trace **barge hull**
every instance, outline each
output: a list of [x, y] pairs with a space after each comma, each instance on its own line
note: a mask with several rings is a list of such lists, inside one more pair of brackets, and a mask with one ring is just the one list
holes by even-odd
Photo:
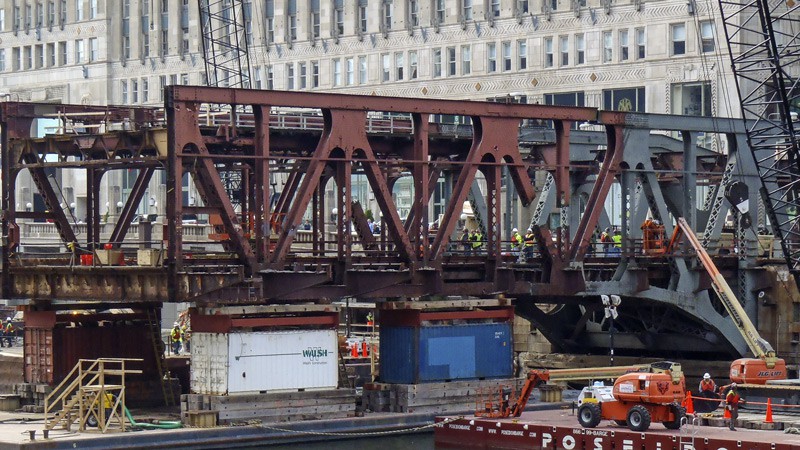
[[666, 430], [657, 425], [646, 432], [634, 432], [622, 427], [600, 427], [593, 429], [581, 428], [574, 417], [576, 427], [533, 418], [527, 420], [524, 415], [520, 420], [442, 417], [437, 417], [434, 432], [436, 448], [502, 449], [565, 450], [731, 450], [739, 449], [758, 450], [800, 450], [800, 437], [785, 434], [780, 431], [763, 431], [747, 430], [731, 431], [719, 428], [697, 427], [690, 433]]

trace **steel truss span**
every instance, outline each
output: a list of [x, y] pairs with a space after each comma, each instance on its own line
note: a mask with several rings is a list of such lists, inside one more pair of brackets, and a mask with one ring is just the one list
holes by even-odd
[[[744, 354], [746, 346], [695, 265], [695, 255], [683, 248], [670, 255], [645, 252], [641, 225], [648, 217], [662, 220], [671, 234], [673, 217], [684, 217], [698, 233], [753, 318], [757, 313], [756, 293], [770, 286], [771, 237], [756, 238], [752, 230], [731, 229], [722, 182], [743, 181], [753, 206], [758, 204], [759, 177], [740, 120], [608, 112], [587, 108], [173, 86], [166, 89], [166, 110], [2, 103], [3, 149], [3, 293], [6, 298], [30, 298], [34, 301], [118, 299], [125, 302], [192, 301], [200, 305], [325, 303], [345, 297], [375, 301], [392, 298], [428, 299], [505, 296], [515, 300], [518, 312], [531, 319], [560, 348], [606, 349], [609, 325], [603, 318], [599, 294], [619, 294], [624, 298], [615, 326], [620, 352], [649, 350], [658, 336], [678, 336], [694, 354]], [[99, 195], [89, 194], [85, 224], [77, 223], [63, 204], [61, 188], [47, 173], [69, 170], [85, 171], [86, 192], [98, 193], [103, 177], [123, 168], [137, 174], [113, 224], [105, 220]], [[130, 222], [148, 201], [147, 188], [164, 176], [165, 204], [156, 224]], [[16, 189], [22, 172], [29, 173], [46, 206], [43, 211], [26, 211]], [[536, 241], [527, 261], [515, 254], [507, 241], [512, 227], [532, 230]], [[34, 118], [58, 117], [73, 130], [37, 138], [29, 135]], [[466, 251], [460, 239], [464, 219], [483, 232], [481, 249]], [[53, 254], [37, 254], [35, 232], [49, 226], [60, 245]], [[622, 236], [619, 254], [597, 243], [600, 230], [617, 225]], [[119, 250], [126, 266], [110, 263], [79, 265], [75, 256], [90, 254], [114, 258]], [[142, 245], [150, 244], [151, 267], [142, 266]], [[441, 117], [464, 117], [467, 125], [441, 124]], [[372, 206], [356, 201], [358, 189], [365, 190]], [[368, 215], [381, 222], [380, 231], [370, 232]], [[208, 217], [208, 226], [191, 223], [186, 217]], [[184, 195], [186, 182], [192, 183], [197, 199]], [[402, 188], [408, 192], [407, 206], [400, 201]]]

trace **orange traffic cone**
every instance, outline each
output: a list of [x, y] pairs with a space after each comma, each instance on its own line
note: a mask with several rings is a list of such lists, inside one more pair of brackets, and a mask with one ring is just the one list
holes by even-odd
[[351, 355], [352, 357], [357, 358], [358, 356], [358, 350], [357, 343], [353, 343], [351, 349]]
[[367, 358], [368, 357], [367, 344], [366, 342], [362, 342], [361, 351], [361, 355], [363, 358]]
[[767, 404], [766, 415], [764, 422], [765, 423], [773, 423], [773, 418], [771, 402], [771, 398], [768, 398]]
[[685, 410], [686, 414], [695, 414], [691, 393], [691, 391], [688, 391], [686, 396], [685, 403], [686, 401]]

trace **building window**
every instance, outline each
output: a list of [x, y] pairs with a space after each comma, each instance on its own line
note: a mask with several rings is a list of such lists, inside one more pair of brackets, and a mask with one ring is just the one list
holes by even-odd
[[502, 51], [503, 65], [502, 69], [504, 72], [512, 70], [512, 61], [511, 42], [505, 41], [507, 42], [502, 42]]
[[0, 9], [0, 32], [2, 31], [6, 31], [5, 28], [5, 11], [4, 9]]
[[306, 89], [307, 87], [307, 67], [305, 62], [300, 62], [299, 64], [298, 62], [299, 82], [299, 89]]
[[404, 54], [401, 52], [396, 52], [395, 55], [395, 68], [396, 74], [395, 81], [402, 81], [404, 78]]
[[17, 71], [21, 69], [21, 59], [20, 48], [16, 47], [12, 49], [12, 69], [13, 71]]
[[35, 48], [35, 53], [36, 63], [35, 68], [39, 69], [40, 68], [44, 67], [44, 49], [43, 45], [37, 45]]
[[[242, 10], [245, 33], [245, 45], [249, 46], [253, 46], [253, 37], [252, 14], [253, 7], [252, 6], [252, 0], [245, 0], [242, 5], [243, 12]], [[166, 11], [162, 11], [162, 23], [167, 24], [168, 16]], [[167, 41], [167, 36], [165, 32], [163, 41]], [[168, 26], [163, 26], [161, 30], [167, 30]], [[164, 0], [163, 6], [169, 0]], [[165, 49], [164, 54], [168, 53]], [[166, 9], [165, 5], [162, 9]]]
[[36, 27], [39, 28], [43, 26], [44, 24], [44, 8], [42, 4], [41, 3], [37, 3], [36, 8]]
[[518, 65], [518, 70], [523, 70], [527, 69], [527, 42], [528, 41], [524, 40], [517, 41]]
[[121, 102], [123, 105], [128, 103], [128, 85], [127, 80], [122, 80], [121, 83]]
[[672, 55], [681, 55], [685, 54], [686, 50], [686, 28], [685, 24], [675, 24], [671, 26], [672, 46]]
[[320, 85], [320, 75], [319, 62], [314, 60], [311, 64], [311, 88], [318, 88]]
[[75, 63], [78, 64], [84, 61], [85, 49], [84, 40], [76, 40], [75, 43]]
[[342, 85], [342, 65], [340, 59], [333, 59], [333, 87], [337, 87]]
[[25, 65], [25, 69], [29, 70], [33, 68], [33, 51], [32, 46], [26, 46], [25, 48], [24, 46]]
[[461, 75], [471, 75], [471, 45], [466, 45], [461, 47]]
[[708, 117], [712, 116], [712, 103], [711, 86], [710, 82], [701, 82], [697, 83], [673, 84], [671, 88], [671, 96], [672, 114], [691, 116], [704, 116]]
[[436, 0], [435, 20], [437, 24], [444, 24], [446, 16], [445, 4], [445, 0]]
[[126, 60], [130, 58], [130, 0], [122, 0], [122, 12], [121, 35], [122, 40], [121, 47], [122, 59]]
[[606, 63], [612, 62], [613, 56], [613, 36], [611, 31], [603, 32], [603, 62]]
[[637, 59], [644, 59], [646, 56], [646, 36], [644, 28], [638, 28], [635, 30], [637, 53]]
[[392, 0], [383, 0], [382, 6], [383, 18], [384, 30], [387, 31], [392, 29], [392, 19], [393, 9]]
[[138, 81], [134, 79], [130, 81], [131, 97], [132, 103], [138, 103], [139, 99], [138, 94]]
[[576, 65], [580, 65], [585, 63], [585, 38], [583, 34], [578, 34], [575, 39], [576, 51]]
[[517, 5], [517, 9], [519, 13], [528, 13], [529, 11], [529, 1], [527, 0], [518, 0]]
[[455, 76], [457, 72], [457, 68], [456, 49], [455, 47], [449, 47], [445, 50], [447, 50], [447, 59], [448, 65], [447, 76]]
[[[163, 75], [159, 76], [159, 81], [158, 100], [159, 102], [163, 102], [164, 98], [164, 89], [166, 86], [167, 81], [167, 77], [166, 75]], [[256, 70], [256, 76], [257, 74], [260, 78], [260, 70]], [[260, 85], [260, 80], [261, 79], [257, 80]]]
[[63, 66], [67, 64], [68, 49], [67, 51], [67, 42], [59, 42], [59, 66]]
[[146, 78], [142, 78], [141, 82], [142, 90], [142, 103], [147, 103], [149, 100], [149, 80]]
[[48, 26], [51, 27], [56, 24], [56, 11], [55, 2], [53, 1], [49, 1], [47, 6]]
[[409, 79], [418, 79], [418, 58], [417, 51], [409, 51], [408, 58], [409, 56]]
[[47, 46], [46, 50], [47, 54], [47, 65], [48, 67], [52, 67], [56, 66], [56, 58], [57, 56], [56, 51], [56, 47], [55, 43], [48, 43]]
[[490, 6], [490, 10], [493, 17], [499, 17], [500, 15], [500, 0], [489, 0], [491, 1]]
[[350, 57], [346, 59], [346, 68], [345, 66], [346, 74], [346, 85], [350, 86], [355, 84], [355, 62], [354, 58]]
[[344, 34], [344, 5], [343, 0], [335, 0], [334, 5], [334, 20], [335, 24], [334, 31], [334, 36], [340, 36]]
[[701, 40], [702, 52], [705, 53], [714, 52], [715, 50], [714, 29], [715, 31], [714, 23], [711, 21], [705, 21], [701, 23]]
[[84, 20], [84, 0], [75, 0], [76, 6], [76, 21], [80, 21]]
[[391, 63], [389, 54], [382, 54], [381, 57], [382, 76], [381, 78], [382, 82], [386, 82], [390, 81], [391, 77]]
[[544, 95], [544, 100], [546, 105], [573, 106], [581, 107], [585, 106], [585, 96], [583, 92], [568, 92], [570, 93], [547, 94]]
[[441, 49], [434, 49], [433, 51], [432, 58], [433, 62], [432, 67], [433, 65], [433, 70], [432, 77], [436, 78], [442, 76], [442, 56]]
[[291, 41], [297, 41], [297, 4], [296, 0], [288, 0], [288, 6], [287, 11], [288, 19], [288, 29], [289, 33], [287, 37]]
[[25, 27], [26, 31], [32, 26], [33, 14], [31, 5], [26, 5], [25, 8]]
[[169, 34], [168, 27], [161, 28], [160, 37], [160, 56], [164, 56], [168, 55], [169, 51], [169, 40], [168, 38]]
[[554, 67], [554, 55], [553, 42], [553, 38], [549, 37], [544, 39], [544, 67]]
[[[550, 4], [550, 7], [552, 11], [557, 11], [558, 9], [558, 0], [549, 0]], [[547, 0], [542, 0], [545, 1], [549, 1]]]
[[89, 61], [92, 62], [97, 61], [99, 57], [99, 47], [98, 38], [90, 38], [89, 41]]
[[628, 30], [620, 30], [619, 34], [620, 56], [620, 61], [625, 61], [629, 60], [629, 35]]
[[560, 66], [569, 66], [569, 49], [568, 36], [559, 36], [560, 62]]
[[312, 38], [316, 39], [320, 38], [321, 34], [321, 22], [320, 5], [319, 0], [311, 0], [311, 22]]
[[274, 89], [274, 74], [272, 66], [267, 66], [267, 89], [272, 90]]
[[358, 56], [359, 70], [359, 84], [367, 84], [367, 60], [366, 56]]
[[497, 57], [496, 44], [492, 42], [487, 43], [487, 73], [495, 73], [497, 70]]
[[265, 21], [267, 43], [274, 43], [275, 41], [274, 25], [275, 21], [274, 4], [274, 0], [266, 0], [265, 11], [266, 20]]
[[359, 0], [358, 12], [359, 30], [360, 33], [366, 33], [368, 28], [368, 21], [367, 0]]
[[4, 72], [6, 69], [6, 54], [5, 49], [0, 49], [0, 72]]
[[611, 111], [626, 111], [645, 112], [645, 87], [639, 87], [637, 88], [618, 89], [608, 90], [603, 90], [603, 109]]
[[473, 13], [472, 0], [462, 0], [462, 20], [473, 20]]
[[190, 79], [189, 74], [185, 73], [183, 74], [181, 74], [181, 85], [189, 85], [190, 81]]
[[[98, 7], [98, 0], [90, 0], [89, 17], [91, 19], [93, 19], [97, 17]], [[163, 0], [165, 4], [167, 0]]]
[[287, 73], [287, 90], [291, 90], [295, 89], [295, 74], [294, 63], [289, 63], [286, 65]]
[[412, 27], [419, 26], [419, 7], [418, 0], [409, 0], [408, 6], [409, 16], [409, 22]]

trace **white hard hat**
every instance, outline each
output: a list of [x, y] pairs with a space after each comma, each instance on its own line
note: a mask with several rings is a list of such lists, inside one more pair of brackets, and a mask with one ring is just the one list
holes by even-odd
[[512, 231], [513, 232], [515, 233], [519, 231], [518, 230], [517, 228], [513, 228]]
[[12, 320], [11, 317], [7, 317], [6, 320], [7, 321], [11, 321]]
[[174, 322], [174, 326], [179, 326], [179, 324], [176, 320], [176, 322]]
[[734, 381], [730, 386], [733, 388], [737, 387], [737, 385]]
[[704, 379], [710, 379], [711, 377], [709, 373], [705, 373], [703, 376]]

